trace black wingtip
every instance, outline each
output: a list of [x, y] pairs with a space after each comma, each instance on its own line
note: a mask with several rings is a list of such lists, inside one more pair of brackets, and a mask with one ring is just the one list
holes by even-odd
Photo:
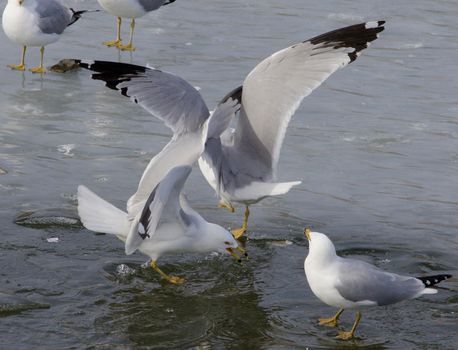
[[359, 56], [360, 52], [368, 47], [369, 43], [377, 39], [379, 33], [385, 29], [384, 25], [386, 21], [380, 20], [378, 21], [371, 21], [349, 26], [328, 32], [308, 40], [312, 44], [318, 47], [316, 48], [330, 47], [336, 49], [344, 47], [345, 48], [354, 48], [354, 51], [348, 53], [351, 63]]
[[427, 287], [430, 287], [435, 285], [439, 283], [452, 277], [452, 275], [448, 274], [439, 274], [441, 275], [436, 275], [421, 277], [415, 277], [420, 280], [421, 280], [423, 284]]
[[[149, 68], [142, 66], [124, 63], [107, 61], [85, 60], [73, 59], [74, 62], [81, 68], [87, 69], [96, 73], [92, 74], [92, 79], [104, 81], [107, 87], [114, 90], [119, 90], [118, 86], [121, 82], [128, 81], [136, 75], [146, 72]], [[127, 88], [121, 88], [121, 94], [128, 97]]]
[[222, 98], [218, 105], [220, 105], [224, 103], [230, 98], [234, 99], [232, 100], [236, 100], [240, 103], [242, 98], [243, 86], [244, 85], [241, 85], [231, 91]]

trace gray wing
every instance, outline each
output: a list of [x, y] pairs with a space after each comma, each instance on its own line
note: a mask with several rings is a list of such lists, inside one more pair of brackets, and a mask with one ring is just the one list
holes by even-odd
[[50, 34], [61, 34], [65, 29], [72, 21], [72, 14], [70, 10], [58, 1], [54, 0], [37, 0], [35, 10], [38, 16], [38, 25], [40, 29], [43, 33]]
[[148, 12], [153, 11], [159, 8], [165, 4], [166, 2], [166, 0], [138, 0], [143, 9]]
[[332, 31], [303, 42], [294, 45], [275, 53], [261, 62], [249, 73], [243, 84], [242, 105], [234, 138], [234, 147], [240, 149], [240, 154], [249, 151], [262, 163], [267, 176], [275, 178], [277, 165], [281, 147], [289, 121], [303, 99], [307, 96], [334, 72], [355, 60], [363, 49], [367, 48], [369, 43], [377, 38], [379, 32], [383, 30], [383, 21], [358, 24]]
[[223, 133], [227, 131], [230, 123], [235, 117], [236, 113], [240, 110], [241, 97], [242, 91], [242, 86], [239, 86], [224, 97], [220, 102], [215, 109], [211, 114], [209, 121], [208, 127], [207, 138], [220, 138]]
[[[179, 197], [185, 182], [192, 170], [191, 166], [178, 166], [169, 171], [162, 181], [153, 189], [144, 206], [139, 220], [137, 229], [130, 232], [127, 238], [125, 247], [127, 255], [133, 253], [144, 240], [153, 236], [160, 221], [179, 221], [186, 225], [186, 222], [190, 220], [182, 210]], [[185, 216], [185, 221], [182, 220]]]
[[185, 226], [192, 226], [190, 225], [198, 226], [200, 222], [205, 221], [198, 212], [193, 209], [189, 203], [186, 196], [184, 194], [180, 194], [180, 201], [181, 209], [179, 213], [181, 221], [183, 222]]
[[425, 288], [421, 281], [413, 277], [403, 276], [381, 270], [372, 265], [361, 261], [350, 259], [341, 259], [341, 263], [339, 269], [339, 279], [336, 283], [335, 287], [343, 298], [354, 302], [371, 301], [380, 306], [390, 304], [417, 297]]
[[105, 81], [107, 87], [120, 91], [122, 95], [126, 96], [152, 114], [161, 120], [177, 134], [198, 131], [209, 117], [209, 111], [199, 92], [183, 79], [175, 75], [158, 70], [140, 66], [122, 63], [103, 61], [74, 60], [81, 67], [98, 73], [92, 74], [92, 79]]
[[269, 181], [268, 171], [269, 170], [253, 147], [245, 147], [249, 144], [246, 143], [240, 147], [233, 147], [234, 134], [229, 126], [239, 109], [240, 111], [243, 87], [239, 86], [224, 97], [219, 104], [211, 116], [209, 121], [207, 137], [204, 151], [201, 157], [204, 162], [211, 168], [216, 179], [216, 191], [219, 195], [221, 188], [224, 188], [226, 192], [232, 193], [237, 189], [245, 186], [254, 181]]

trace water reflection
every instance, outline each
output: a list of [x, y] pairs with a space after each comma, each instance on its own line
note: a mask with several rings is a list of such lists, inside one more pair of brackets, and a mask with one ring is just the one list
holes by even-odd
[[[173, 265], [165, 264], [164, 269], [187, 278], [187, 282], [182, 286], [173, 286], [157, 281], [157, 276], [148, 270], [140, 272], [140, 281], [130, 280], [128, 288], [121, 288], [116, 294], [116, 301], [110, 304], [108, 315], [96, 320], [96, 327], [105, 332], [122, 333], [133, 343], [139, 346], [144, 345], [148, 348], [217, 348], [236, 349], [245, 348], [256, 349], [266, 344], [266, 336], [269, 332], [269, 312], [259, 305], [262, 298], [257, 290], [255, 273], [257, 264], [246, 264], [241, 267], [236, 263], [224, 258], [215, 257], [204, 261]], [[134, 289], [131, 285], [137, 285]]]

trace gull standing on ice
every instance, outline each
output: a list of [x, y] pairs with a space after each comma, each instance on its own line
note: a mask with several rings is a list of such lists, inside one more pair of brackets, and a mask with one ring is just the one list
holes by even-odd
[[162, 255], [189, 252], [196, 252], [200, 253], [215, 252], [230, 254], [240, 262], [240, 258], [234, 250], [238, 249], [238, 245], [230, 232], [218, 225], [208, 222], [190, 207], [185, 197], [181, 193], [185, 182], [192, 170], [191, 166], [179, 166], [172, 169], [158, 185], [152, 191], [140, 212], [133, 218], [126, 213], [110, 204], [81, 184], [78, 188], [78, 212], [84, 226], [91, 231], [114, 234], [125, 243], [126, 254], [131, 254], [138, 249], [144, 254], [151, 258], [150, 266], [170, 283], [177, 284], [184, 283], [184, 278], [168, 275], [157, 266], [157, 261]]
[[[149, 12], [156, 10], [163, 6], [170, 4], [177, 0], [98, 0], [99, 3], [104, 10], [117, 17], [117, 35], [115, 40], [102, 43], [108, 47], [114, 46], [122, 50], [129, 51], [133, 51], [136, 49], [133, 45], [133, 37], [135, 26], [135, 19], [143, 16]], [[122, 18], [131, 18], [130, 33], [130, 42], [126, 45], [122, 45], [121, 34], [121, 24]]]
[[234, 212], [233, 203], [237, 202], [246, 205], [243, 226], [239, 229], [231, 231], [237, 239], [246, 232], [250, 206], [266, 197], [285, 194], [294, 186], [300, 184], [300, 181], [276, 183], [277, 168], [281, 148], [289, 121], [303, 99], [328, 78], [335, 71], [354, 61], [369, 44], [378, 37], [378, 33], [384, 30], [384, 21], [375, 21], [350, 26], [332, 31], [294, 45], [273, 54], [257, 65], [248, 75], [241, 86], [229, 93], [223, 101], [230, 97], [240, 102], [241, 106], [237, 121], [234, 129], [229, 128], [230, 118], [222, 119], [212, 118], [209, 125], [209, 130], [204, 152], [199, 162], [202, 173], [221, 199], [220, 205]]
[[[453, 276], [446, 274], [422, 277], [403, 276], [384, 271], [366, 262], [337, 256], [335, 248], [331, 240], [324, 234], [317, 232], [312, 232], [306, 228], [304, 232], [309, 242], [309, 252], [304, 263], [304, 268], [307, 280], [313, 293], [326, 304], [339, 308], [337, 314], [330, 318], [319, 318], [320, 325], [327, 325], [336, 328], [338, 319], [345, 309], [357, 309], [370, 306], [383, 306], [418, 297], [424, 294], [434, 294], [438, 291], [430, 287]], [[361, 312], [357, 311], [355, 321], [350, 331], [339, 331], [337, 338], [345, 340], [353, 338], [356, 329], [361, 319]]]
[[25, 71], [25, 56], [27, 46], [41, 46], [40, 52], [41, 57], [39, 66], [29, 70], [34, 73], [46, 73], [43, 63], [44, 51], [46, 45], [56, 42], [67, 27], [74, 23], [80, 18], [81, 14], [89, 11], [76, 11], [61, 4], [59, 0], [8, 0], [7, 6], [5, 7], [2, 18], [2, 24], [5, 34], [10, 40], [23, 46], [22, 53], [22, 58], [20, 64], [14, 64], [8, 65], [11, 69]]

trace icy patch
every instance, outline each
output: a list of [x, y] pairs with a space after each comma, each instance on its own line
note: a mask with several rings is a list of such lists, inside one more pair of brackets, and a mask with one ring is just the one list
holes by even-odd
[[43, 110], [38, 108], [35, 106], [31, 104], [27, 103], [28, 104], [21, 105], [17, 105], [13, 106], [14, 109], [19, 112], [23, 114], [26, 114], [34, 116], [41, 116], [44, 114]]
[[398, 49], [416, 49], [421, 48], [425, 45], [421, 42], [417, 42], [419, 43], [407, 43], [399, 45]]
[[58, 237], [51, 237], [46, 239], [48, 243], [56, 243], [60, 240], [59, 239]]
[[79, 220], [75, 218], [58, 215], [47, 215], [54, 211], [46, 210], [45, 211], [33, 212], [28, 211], [20, 213], [17, 217], [15, 221], [17, 225], [33, 227], [39, 228], [57, 226], [62, 227], [81, 226]]
[[135, 269], [131, 268], [125, 264], [121, 264], [116, 267], [116, 274], [121, 277], [123, 277], [131, 275], [135, 273]]
[[270, 242], [271, 247], [272, 246], [279, 247], [285, 247], [293, 244], [293, 242], [288, 240], [283, 240], [279, 241], [274, 241]]
[[58, 151], [58, 152], [62, 153], [67, 156], [75, 156], [73, 155], [75, 154], [70, 152], [75, 148], [75, 144], [62, 144], [64, 145], [59, 145], [57, 149]]
[[332, 13], [328, 15], [329, 20], [330, 19], [334, 19], [352, 22], [363, 22], [364, 20], [362, 16], [355, 15], [353, 14], [335, 13]]

